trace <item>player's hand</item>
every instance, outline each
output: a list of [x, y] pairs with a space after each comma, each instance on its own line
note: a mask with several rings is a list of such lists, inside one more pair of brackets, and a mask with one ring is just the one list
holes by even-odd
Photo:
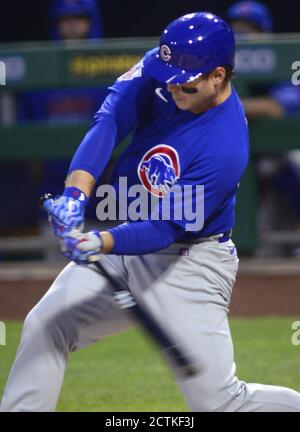
[[49, 217], [49, 222], [56, 236], [61, 237], [65, 237], [72, 229], [82, 230], [84, 225], [84, 214], [88, 199], [84, 193], [77, 188], [73, 187], [67, 187], [62, 195], [48, 200], [44, 202], [43, 206], [48, 213]]
[[78, 264], [86, 264], [90, 263], [94, 259], [98, 259], [103, 247], [103, 242], [100, 234], [97, 230], [93, 230], [87, 233], [83, 233], [77, 230], [73, 230], [66, 236], [61, 241], [61, 248], [64, 255]]

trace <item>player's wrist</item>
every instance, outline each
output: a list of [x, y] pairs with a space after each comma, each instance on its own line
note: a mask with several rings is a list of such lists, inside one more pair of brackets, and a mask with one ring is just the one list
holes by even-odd
[[111, 252], [114, 246], [114, 239], [112, 234], [108, 231], [101, 231], [99, 234], [101, 238], [103, 243], [102, 248], [102, 254], [107, 254]]
[[77, 188], [80, 192], [84, 193], [86, 197], [90, 197], [96, 182], [96, 179], [88, 172], [84, 170], [80, 170], [76, 169], [69, 174], [66, 180], [65, 186], [66, 188], [71, 187]]
[[78, 200], [85, 208], [88, 203], [89, 199], [89, 198], [82, 190], [77, 187], [73, 186], [67, 186], [64, 190], [62, 195], [66, 197], [72, 198]]

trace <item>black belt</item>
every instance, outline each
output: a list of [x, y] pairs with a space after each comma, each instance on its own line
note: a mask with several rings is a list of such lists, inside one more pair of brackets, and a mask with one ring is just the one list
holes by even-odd
[[219, 243], [224, 243], [230, 240], [232, 235], [232, 230], [227, 230], [229, 231], [224, 232], [220, 238], [218, 240]]

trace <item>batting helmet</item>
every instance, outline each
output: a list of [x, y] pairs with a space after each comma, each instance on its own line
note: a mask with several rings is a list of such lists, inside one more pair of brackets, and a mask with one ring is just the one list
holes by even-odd
[[160, 48], [156, 55], [152, 57], [147, 68], [150, 75], [159, 81], [167, 83], [178, 84], [192, 81], [204, 74], [209, 72], [219, 66], [228, 65], [234, 68], [235, 41], [232, 29], [226, 22], [217, 16], [207, 12], [199, 12], [185, 15], [170, 23], [163, 32], [160, 39]]
[[273, 22], [271, 14], [267, 6], [259, 2], [253, 1], [241, 1], [234, 4], [228, 9], [227, 14], [228, 18], [232, 21], [239, 20], [243, 20], [251, 23], [257, 26], [261, 30], [265, 32], [271, 32], [273, 28]]

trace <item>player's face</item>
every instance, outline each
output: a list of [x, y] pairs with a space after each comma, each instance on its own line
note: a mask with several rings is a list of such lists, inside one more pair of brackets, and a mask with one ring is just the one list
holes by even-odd
[[268, 33], [264, 33], [263, 31], [253, 24], [247, 21], [243, 20], [236, 20], [231, 23], [231, 25], [235, 34], [247, 39], [247, 40], [255, 42], [255, 41], [262, 40], [265, 36], [268, 37]]
[[90, 30], [91, 23], [89, 17], [79, 16], [72, 16], [68, 17], [64, 17], [59, 20], [58, 26], [58, 30], [61, 37], [65, 40], [69, 40], [84, 39], [87, 37]]
[[224, 88], [224, 80], [226, 73], [224, 67], [219, 67], [207, 76], [204, 76], [190, 83], [179, 85], [168, 84], [167, 89], [172, 95], [172, 97], [176, 105], [179, 109], [191, 111], [197, 114], [211, 108], [216, 105], [216, 100]]

